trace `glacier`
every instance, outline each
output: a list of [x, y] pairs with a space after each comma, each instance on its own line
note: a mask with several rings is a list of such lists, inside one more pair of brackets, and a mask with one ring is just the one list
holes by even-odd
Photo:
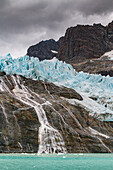
[[[96, 74], [92, 74], [81, 72], [76, 72], [71, 65], [59, 60], [55, 58], [51, 60], [47, 60], [39, 61], [39, 59], [38, 58], [30, 57], [26, 55], [24, 57], [16, 58], [18, 59], [13, 59], [9, 53], [7, 56], [1, 56], [0, 59], [0, 70], [1, 72], [5, 72], [7, 75], [11, 75], [15, 74], [19, 75], [36, 80], [41, 80], [50, 82], [54, 83], [59, 86], [64, 86], [75, 89], [83, 98], [83, 101], [79, 101], [75, 100], [73, 101], [69, 101], [73, 104], [75, 102], [82, 105], [85, 108], [93, 115], [97, 116], [97, 118], [102, 119], [104, 119], [100, 116], [104, 114], [109, 114], [109, 115], [105, 120], [109, 121], [113, 121], [113, 77], [97, 75]], [[2, 88], [0, 84], [1, 90], [2, 92]]]

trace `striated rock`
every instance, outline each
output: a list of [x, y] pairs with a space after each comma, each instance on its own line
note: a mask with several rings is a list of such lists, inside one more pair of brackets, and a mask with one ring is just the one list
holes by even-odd
[[[31, 153], [35, 152], [42, 153], [56, 153], [61, 152], [76, 153], [92, 153], [90, 152], [99, 153], [104, 153], [113, 152], [113, 122], [102, 122], [93, 117], [89, 115], [89, 112], [76, 103], [72, 104], [67, 101], [73, 99], [82, 100], [82, 97], [75, 91], [71, 89], [63, 87], [58, 87], [54, 84], [42, 81], [36, 80], [37, 81], [14, 75], [16, 76], [11, 76], [4, 76], [0, 77], [2, 84], [2, 91], [0, 91], [0, 151], [1, 153], [5, 152], [9, 153], [14, 152], [26, 152]], [[42, 122], [44, 123], [42, 127]]]
[[108, 31], [110, 27], [109, 25], [107, 28], [103, 26], [100, 24], [94, 24], [93, 26], [85, 25], [78, 25], [75, 27], [68, 28], [64, 37], [62, 45], [57, 56], [59, 59], [64, 60], [71, 63], [77, 63], [83, 61], [87, 59], [97, 58], [104, 54], [104, 53], [113, 49], [113, 45], [111, 42], [109, 35], [113, 31]]
[[[43, 41], [36, 45], [32, 46], [27, 50], [27, 54], [30, 56], [38, 57], [40, 60], [49, 59], [56, 57], [60, 60], [66, 61], [68, 63], [72, 64], [77, 71], [82, 71], [92, 73], [99, 73], [103, 75], [108, 75], [113, 76], [112, 72], [113, 70], [111, 64], [112, 66], [112, 61], [106, 61], [106, 59], [103, 61], [94, 61], [94, 60], [99, 58], [100, 57], [106, 52], [113, 50], [113, 21], [106, 26], [107, 27], [100, 25], [102, 24], [93, 24], [93, 26], [89, 25], [76, 25], [78, 26], [68, 28], [65, 34], [65, 36], [60, 38], [57, 42], [53, 40]], [[51, 50], [54, 50], [59, 52], [57, 53], [52, 53]], [[93, 63], [89, 62], [91, 61], [93, 60]]]
[[6, 152], [37, 152], [37, 146], [38, 148], [37, 139], [37, 134], [38, 128], [40, 125], [40, 123], [39, 123], [36, 115], [34, 109], [20, 102], [10, 95], [10, 94], [1, 92], [3, 93], [0, 93], [0, 118], [1, 122], [0, 129], [0, 151], [1, 153]]
[[112, 22], [108, 24], [107, 29], [107, 35], [110, 42], [113, 43], [113, 20]]
[[92, 26], [85, 25], [87, 26], [85, 26], [79, 25], [75, 27], [70, 27], [72, 28], [67, 29], [62, 45], [57, 56], [59, 59], [64, 60], [69, 63], [72, 64], [76, 71], [82, 71], [90, 73], [99, 74], [107, 76], [108, 75], [112, 77], [113, 75], [113, 61], [106, 58], [100, 59], [99, 59], [105, 52], [110, 51], [113, 49], [113, 22], [112, 22], [107, 25], [109, 26], [104, 27], [100, 24], [95, 24]]
[[[77, 25], [76, 27], [72, 27], [68, 28], [66, 32], [64, 37], [62, 37], [56, 42], [57, 41], [51, 39], [46, 41], [43, 41], [35, 45], [30, 47], [27, 51], [27, 55], [37, 57], [41, 60], [54, 58], [52, 57], [57, 56], [57, 58], [65, 61], [69, 63], [73, 63], [75, 64], [79, 62], [83, 61], [87, 59], [98, 58], [106, 52], [112, 50], [113, 48], [113, 22], [111, 22], [105, 27], [100, 24], [94, 24], [93, 26], [89, 25]], [[57, 55], [52, 53], [51, 50], [59, 51]]]
[[86, 60], [86, 61], [75, 64], [72, 64], [73, 68], [75, 68], [77, 72], [82, 71], [87, 72], [91, 74], [101, 74], [102, 76], [106, 76], [108, 75], [112, 77], [113, 77], [113, 60]]

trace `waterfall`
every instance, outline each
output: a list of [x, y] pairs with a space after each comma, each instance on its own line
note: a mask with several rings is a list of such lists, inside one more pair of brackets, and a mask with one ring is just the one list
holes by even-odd
[[[62, 152], [60, 153], [64, 153], [68, 152], [66, 150], [64, 141], [62, 136], [57, 129], [53, 128], [49, 123], [47, 119], [46, 113], [43, 108], [43, 105], [51, 105], [50, 102], [44, 101], [37, 93], [33, 92], [27, 87], [25, 87], [23, 83], [22, 85], [20, 82], [20, 78], [21, 77], [17, 76], [16, 77], [12, 75], [11, 78], [12, 78], [12, 82], [14, 86], [13, 90], [11, 91], [3, 79], [2, 78], [1, 88], [8, 92], [14, 97], [25, 104], [30, 106], [34, 108], [36, 112], [37, 116], [41, 126], [39, 128], [39, 132], [38, 136], [39, 142], [39, 148], [37, 152], [40, 154], [41, 153], [57, 153]], [[39, 99], [44, 102], [41, 103], [41, 105], [38, 101], [37, 103], [37, 99]], [[7, 120], [7, 115], [6, 117], [5, 112], [4, 110], [4, 114]]]

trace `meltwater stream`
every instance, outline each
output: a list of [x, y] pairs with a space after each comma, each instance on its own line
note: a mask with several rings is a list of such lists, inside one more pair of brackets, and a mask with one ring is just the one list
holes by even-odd
[[[83, 98], [83, 101], [79, 101], [79, 104], [83, 107], [87, 109], [91, 114], [92, 115], [96, 115], [97, 118], [103, 121], [113, 121], [113, 77], [111, 77], [107, 76], [107, 77], [99, 75], [91, 74], [80, 72], [76, 72], [71, 65], [64, 62], [58, 60], [58, 59], [54, 58], [51, 60], [45, 60], [40, 62], [38, 58], [37, 58], [26, 56], [15, 59], [12, 59], [11, 55], [9, 54], [6, 56], [0, 57], [0, 71], [4, 71], [7, 75], [13, 75], [11, 74], [21, 75], [25, 77], [37, 80], [46, 80], [46, 81], [54, 83], [61, 86], [62, 85], [67, 87], [72, 88], [78, 92]], [[2, 92], [2, 88], [0, 84], [0, 89]], [[107, 112], [107, 117], [106, 115]]]
[[[1, 77], [1, 85], [3, 90], [8, 92], [17, 99], [23, 103], [30, 106], [34, 108], [37, 114], [39, 122], [40, 122], [39, 135], [39, 146], [38, 153], [56, 153], [60, 152], [62, 153], [66, 153], [65, 143], [64, 142], [62, 136], [58, 131], [58, 130], [53, 128], [49, 123], [47, 119], [46, 114], [42, 106], [45, 105], [51, 105], [51, 103], [46, 101], [39, 96], [39, 95], [34, 92], [33, 92], [22, 84], [21, 84], [20, 80], [20, 76], [16, 76], [16, 77], [12, 75], [11, 77], [14, 85], [14, 90], [13, 88], [12, 92]], [[37, 102], [37, 99], [39, 99], [44, 102], [41, 104]], [[7, 116], [5, 113], [4, 109], [3, 107], [3, 111], [7, 121]]]

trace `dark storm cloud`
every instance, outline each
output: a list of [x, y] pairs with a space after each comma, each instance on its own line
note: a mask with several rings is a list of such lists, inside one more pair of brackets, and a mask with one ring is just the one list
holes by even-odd
[[10, 3], [6, 0], [0, 0], [0, 10], [1, 10], [9, 4]]
[[79, 10], [85, 14], [86, 15], [100, 14], [104, 14], [109, 13], [113, 11], [113, 1], [111, 0], [85, 0], [87, 1], [83, 1], [82, 5], [81, 2], [78, 6], [78, 10]]
[[[40, 40], [45, 37], [45, 39], [48, 38], [54, 38], [64, 33], [64, 30], [68, 27], [72, 25], [76, 25], [79, 22], [84, 23], [86, 22], [88, 17], [93, 16], [94, 20], [95, 19], [95, 15], [101, 16], [110, 14], [113, 10], [113, 1], [111, 0], [0, 0], [0, 47], [2, 42], [8, 42], [10, 47], [14, 42], [14, 45], [19, 47], [19, 44], [22, 44], [24, 49], [26, 44], [27, 47], [31, 44]], [[1, 48], [0, 51], [1, 53]]]
[[98, 1], [90, 0], [56, 0], [42, 0], [32, 1], [32, 4], [30, 0], [25, 1], [24, 6], [22, 2], [22, 1], [13, 7], [12, 6], [11, 4], [15, 2], [11, 0], [10, 3], [9, 7], [5, 9], [5, 5], [6, 7], [8, 3], [9, 2], [5, 0], [1, 0], [0, 3], [0, 8], [3, 9], [4, 7], [4, 11], [2, 10], [0, 17], [0, 23], [1, 27], [4, 31], [10, 29], [10, 31], [18, 32], [19, 31], [24, 31], [24, 29], [29, 29], [34, 26], [35, 27], [36, 25], [41, 28], [42, 27], [46, 27], [50, 29], [51, 29], [60, 25], [59, 24], [65, 21], [66, 20], [71, 19], [71, 17], [74, 13], [79, 12], [84, 15], [102, 14], [113, 10], [113, 1], [111, 0], [96, 0]]

